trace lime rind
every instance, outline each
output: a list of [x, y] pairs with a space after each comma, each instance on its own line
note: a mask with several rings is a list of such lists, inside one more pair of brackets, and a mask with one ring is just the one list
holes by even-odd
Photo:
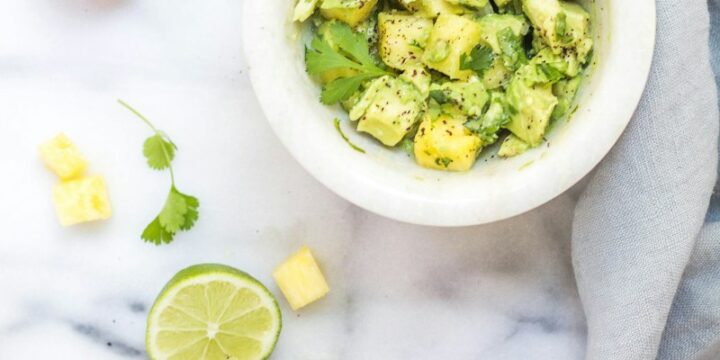
[[[161, 329], [158, 323], [161, 315], [173, 304], [178, 293], [189, 287], [196, 285], [205, 285], [217, 281], [229, 283], [236, 288], [233, 298], [239, 290], [246, 289], [257, 295], [260, 301], [258, 305], [249, 311], [245, 315], [261, 309], [267, 309], [270, 314], [272, 326], [262, 338], [256, 338], [248, 336], [243, 336], [260, 342], [262, 346], [258, 359], [267, 359], [275, 348], [282, 328], [282, 316], [277, 301], [269, 290], [255, 278], [244, 272], [226, 265], [218, 264], [201, 264], [191, 266], [180, 271], [169, 281], [159, 294], [148, 315], [146, 333], [146, 348], [150, 359], [164, 359], [171, 354], [161, 354], [157, 349], [156, 343], [158, 334], [166, 329]], [[231, 297], [226, 300], [226, 306], [230, 306]], [[218, 344], [217, 340], [211, 343]], [[197, 340], [202, 341], [203, 337]]]

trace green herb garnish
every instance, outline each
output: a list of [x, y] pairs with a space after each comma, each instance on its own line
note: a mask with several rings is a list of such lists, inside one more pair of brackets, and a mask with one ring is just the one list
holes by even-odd
[[146, 118], [136, 110], [122, 100], [117, 101], [137, 116], [154, 131], [154, 135], [146, 139], [143, 146], [143, 153], [150, 168], [156, 170], [169, 169], [171, 181], [171, 187], [164, 205], [158, 216], [144, 229], [141, 238], [156, 245], [165, 244], [172, 242], [176, 233], [180, 231], [187, 231], [193, 227], [199, 216], [199, 202], [197, 198], [180, 192], [177, 188], [171, 163], [174, 158], [177, 147], [165, 133], [160, 131]]
[[462, 54], [460, 58], [460, 70], [472, 70], [482, 77], [487, 70], [491, 67], [494, 59], [494, 55], [492, 49], [481, 45], [477, 45], [471, 50], [470, 54]]
[[360, 88], [363, 82], [389, 73], [377, 66], [369, 51], [367, 40], [363, 35], [355, 32], [347, 25], [339, 22], [330, 24], [326, 35], [332, 38], [333, 43], [337, 46], [337, 50], [321, 37], [317, 35], [311, 43], [311, 47], [306, 47], [305, 63], [307, 72], [312, 75], [318, 75], [330, 70], [345, 69], [352, 69], [357, 71], [356, 75], [333, 80], [324, 87], [321, 94], [321, 102], [328, 105], [333, 104], [347, 99]]
[[354, 150], [364, 154], [367, 152], [363, 149], [352, 143], [346, 135], [345, 135], [340, 126], [340, 120], [337, 118], [334, 119], [334, 124], [335, 128], [346, 143]]

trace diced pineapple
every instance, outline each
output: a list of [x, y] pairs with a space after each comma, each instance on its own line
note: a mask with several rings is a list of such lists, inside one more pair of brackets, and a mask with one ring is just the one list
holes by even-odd
[[329, 288], [322, 273], [311, 252], [308, 248], [304, 246], [297, 252], [275, 269], [273, 276], [279, 287], [293, 310], [297, 310], [323, 297], [329, 292]]
[[426, 65], [447, 75], [453, 79], [460, 79], [465, 80], [475, 73], [471, 70], [460, 70], [460, 59], [463, 54], [468, 54], [481, 41], [482, 29], [478, 23], [465, 17], [454, 15], [440, 15], [437, 19], [431, 33], [423, 58]]
[[423, 51], [429, 37], [433, 24], [432, 20], [416, 16], [406, 14], [381, 12], [378, 16], [379, 48], [380, 55], [384, 63], [393, 68], [404, 70], [421, 62]]
[[421, 124], [415, 137], [414, 153], [416, 161], [419, 165], [429, 168], [453, 171], [465, 171], [470, 169], [474, 163], [478, 152], [481, 148], [481, 139], [464, 126], [465, 117], [453, 116], [446, 114], [442, 114], [435, 119], [427, 115]]
[[324, 0], [320, 7], [320, 11], [323, 16], [328, 19], [336, 19], [344, 22], [353, 27], [359, 24], [369, 17], [377, 4], [378, 0]]
[[87, 163], [78, 149], [67, 136], [61, 133], [52, 139], [39, 146], [40, 155], [46, 166], [62, 179], [69, 179], [81, 175], [87, 167]]
[[73, 180], [64, 181], [55, 186], [53, 193], [53, 200], [60, 223], [64, 226], [68, 226], [84, 222], [106, 219], [110, 217], [112, 213], [108, 194], [105, 181], [102, 176], [92, 176]]

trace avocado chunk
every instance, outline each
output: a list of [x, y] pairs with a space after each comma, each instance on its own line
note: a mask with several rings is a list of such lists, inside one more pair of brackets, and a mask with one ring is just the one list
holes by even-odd
[[580, 71], [580, 65], [574, 54], [570, 53], [566, 54], [554, 54], [551, 49], [547, 48], [540, 51], [530, 62], [527, 66], [523, 66], [515, 75], [521, 77], [531, 85], [538, 83], [542, 84], [555, 83], [567, 77], [574, 77], [578, 75]]
[[368, 18], [372, 13], [378, 1], [379, 0], [323, 0], [323, 1], [320, 7], [320, 12], [326, 19], [336, 19], [344, 22], [353, 27], [359, 24]]
[[495, 54], [501, 54], [502, 52], [498, 39], [498, 33], [506, 28], [510, 28], [515, 35], [519, 37], [523, 36], [529, 32], [529, 25], [523, 16], [504, 14], [491, 14], [482, 17], [478, 21], [481, 27], [481, 39], [484, 44], [492, 48]]
[[430, 92], [437, 101], [443, 103], [451, 103], [457, 105], [464, 115], [469, 116], [480, 116], [485, 105], [489, 98], [489, 96], [482, 83], [478, 81], [472, 82], [467, 82], [456, 81], [452, 82], [447, 82], [443, 84], [432, 84], [430, 87]]
[[432, 78], [429, 72], [421, 65], [415, 65], [407, 68], [399, 77], [404, 80], [408, 82], [413, 84], [421, 94], [424, 100], [429, 95], [430, 87]]
[[452, 171], [466, 171], [472, 167], [481, 148], [481, 140], [463, 125], [465, 118], [461, 116], [455, 116], [444, 113], [433, 119], [428, 113], [424, 118], [415, 136], [414, 154], [417, 164], [428, 168]]
[[481, 9], [488, 5], [488, 0], [445, 0], [449, 3], [456, 5], [461, 5], [470, 7], [478, 9]]
[[378, 16], [378, 25], [379, 39], [378, 41], [380, 57], [385, 64], [393, 68], [404, 70], [421, 62], [423, 53], [433, 26], [433, 21], [429, 19], [407, 14], [381, 12]]
[[498, 156], [506, 158], [516, 156], [526, 151], [531, 148], [528, 144], [512, 134], [511, 134], [504, 139], [498, 152]]
[[504, 65], [504, 61], [499, 57], [494, 57], [491, 67], [487, 69], [483, 75], [482, 81], [486, 89], [491, 90], [506, 86], [512, 75], [512, 72]]
[[[506, 94], [507, 103], [511, 113], [511, 119], [506, 128], [519, 138], [533, 147], [539, 145], [542, 141], [552, 113], [558, 102], [557, 98], [552, 94], [552, 84], [529, 84], [520, 76], [515, 76], [510, 82]], [[522, 72], [522, 68], [517, 72]]]
[[576, 51], [578, 60], [584, 64], [587, 60], [587, 56], [594, 45], [590, 35], [590, 17], [587, 11], [577, 4], [559, 0], [522, 0], [523, 8], [536, 30], [554, 53], [559, 54], [565, 50]]
[[440, 15], [437, 19], [432, 30], [423, 58], [424, 63], [429, 67], [438, 71], [448, 76], [452, 79], [458, 79], [465, 80], [475, 73], [471, 70], [460, 70], [461, 56], [470, 52], [481, 41], [482, 29], [478, 23], [467, 18], [455, 15]]
[[498, 131], [508, 123], [510, 119], [507, 109], [506, 101], [504, 93], [499, 91], [493, 91], [490, 95], [490, 102], [484, 114], [480, 117], [473, 118], [464, 124], [465, 126], [479, 136], [482, 142], [482, 146], [488, 146], [496, 142], [498, 138]]
[[349, 113], [350, 120], [358, 121], [357, 130], [371, 135], [387, 146], [396, 146], [413, 127], [422, 111], [425, 99], [417, 88], [412, 84], [398, 78], [387, 75], [372, 81], [368, 88]]
[[581, 77], [576, 77], [571, 79], [559, 81], [553, 85], [553, 93], [558, 99], [558, 103], [553, 112], [551, 118], [552, 121], [560, 119], [567, 115], [569, 111], [578, 89], [581, 81]]
[[293, 21], [297, 21], [302, 22], [308, 19], [314, 12], [317, 6], [318, 0], [298, 0], [298, 1], [294, 9], [293, 17]]

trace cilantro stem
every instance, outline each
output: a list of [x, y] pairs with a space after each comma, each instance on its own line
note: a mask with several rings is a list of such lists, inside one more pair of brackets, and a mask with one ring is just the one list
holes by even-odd
[[[130, 111], [143, 121], [147, 125], [151, 128], [156, 135], [166, 139], [172, 144], [172, 140], [165, 134], [161, 132], [143, 115], [138, 111], [128, 104], [122, 100], [118, 98], [118, 103]], [[170, 174], [172, 187], [175, 188], [175, 181], [173, 169], [171, 164], [171, 160], [168, 152], [164, 143], [161, 142], [161, 147], [165, 158], [167, 162]]]

